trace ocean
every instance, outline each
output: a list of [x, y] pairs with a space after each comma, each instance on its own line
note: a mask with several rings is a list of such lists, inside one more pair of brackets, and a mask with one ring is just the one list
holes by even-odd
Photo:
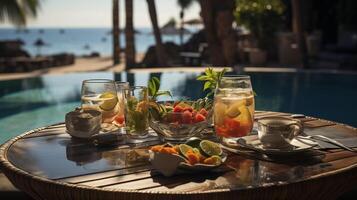
[[[37, 55], [38, 50], [34, 43], [37, 39], [41, 39], [47, 44], [41, 48], [41, 54], [44, 55], [60, 53], [66, 52], [75, 54], [77, 56], [87, 55], [94, 51], [100, 53], [101, 56], [109, 56], [112, 52], [112, 37], [110, 32], [111, 28], [36, 28], [31, 28], [19, 31], [19, 30], [12, 28], [0, 28], [0, 40], [13, 39], [20, 39], [25, 43], [23, 47], [29, 53], [33, 56]], [[137, 28], [138, 33], [135, 35], [136, 47], [137, 53], [145, 53], [149, 46], [156, 44], [153, 36], [151, 28]], [[179, 35], [162, 35], [162, 41], [171, 41], [179, 45]], [[121, 47], [125, 47], [125, 40], [123, 32], [120, 37], [121, 41]], [[191, 36], [189, 35], [185, 35], [184, 40], [185, 41]]]

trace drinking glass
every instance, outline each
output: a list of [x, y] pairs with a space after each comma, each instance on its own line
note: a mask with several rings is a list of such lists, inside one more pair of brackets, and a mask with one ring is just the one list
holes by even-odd
[[214, 123], [216, 135], [218, 136], [222, 143], [227, 143], [232, 139], [236, 139], [248, 135], [252, 131], [254, 120], [254, 109], [255, 111], [254, 95], [250, 78], [249, 76], [224, 76], [218, 84], [217, 88], [215, 92], [214, 103]]
[[125, 123], [125, 119], [124, 115], [125, 109], [125, 97], [124, 92], [129, 89], [129, 84], [128, 82], [124, 82], [116, 81], [115, 83], [117, 92], [118, 104], [118, 112], [116, 117], [115, 118], [113, 123], [119, 127], [124, 127]]
[[112, 123], [114, 119], [119, 111], [119, 109], [117, 93], [114, 81], [107, 79], [90, 79], [88, 80], [84, 80], [82, 83], [81, 97], [82, 103], [82, 108], [85, 110], [99, 110], [102, 114], [102, 123]]
[[126, 132], [130, 137], [135, 138], [143, 138], [147, 137], [149, 125], [148, 122], [149, 113], [148, 112], [148, 91], [147, 87], [141, 86], [135, 86], [129, 88], [125, 93], [126, 102], [125, 111], [125, 120]]

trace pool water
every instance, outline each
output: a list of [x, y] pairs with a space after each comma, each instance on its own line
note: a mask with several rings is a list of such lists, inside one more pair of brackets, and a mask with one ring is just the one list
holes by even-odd
[[[196, 80], [198, 73], [171, 72], [163, 73], [119, 73], [115, 74], [106, 72], [100, 72], [96, 73], [77, 73], [62, 75], [46, 75], [34, 78], [4, 81], [0, 81], [0, 144], [11, 138], [28, 130], [47, 125], [64, 121], [64, 115], [75, 107], [80, 105], [80, 92], [82, 80], [93, 78], [103, 78], [114, 79], [120, 81], [128, 81], [133, 85], [146, 85], [151, 76], [155, 76], [161, 78], [161, 89], [166, 90], [171, 90], [175, 99], [187, 98], [192, 99], [196, 99], [204, 96], [202, 89], [202, 83]], [[357, 84], [357, 74], [308, 73], [306, 72], [296, 73], [279, 73], [255, 72], [247, 74], [251, 76], [254, 90], [257, 94], [256, 99], [256, 110], [266, 110], [297, 113], [328, 119], [348, 124], [353, 126], [357, 126], [357, 119], [354, 114], [357, 113], [357, 92], [356, 88]]]

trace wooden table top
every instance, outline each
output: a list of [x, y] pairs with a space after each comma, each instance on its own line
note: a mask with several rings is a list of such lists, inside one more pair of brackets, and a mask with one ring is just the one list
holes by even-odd
[[[108, 148], [98, 148], [85, 141], [72, 139], [65, 131], [64, 124], [57, 124], [25, 133], [5, 143], [0, 149], [0, 167], [13, 184], [36, 199], [183, 199], [219, 199], [223, 198], [232, 199], [238, 197], [242, 199], [258, 198], [263, 199], [308, 199], [315, 198], [334, 199], [357, 184], [357, 153], [350, 152], [340, 149], [315, 150], [306, 154], [298, 154], [281, 159], [272, 158], [252, 152], [241, 154], [228, 153], [227, 161], [220, 167], [210, 172], [204, 172], [193, 174], [182, 174], [171, 177], [164, 177], [154, 170], [148, 161], [134, 162], [128, 160], [128, 155], [132, 154], [133, 149], [147, 149], [148, 146], [160, 143], [156, 140], [138, 145], [124, 145]], [[302, 119], [307, 134], [320, 134], [335, 138], [342, 138], [357, 137], [357, 132], [356, 128], [320, 119], [307, 117]], [[291, 116], [287, 113], [257, 112], [255, 116], [257, 118], [264, 116]]]

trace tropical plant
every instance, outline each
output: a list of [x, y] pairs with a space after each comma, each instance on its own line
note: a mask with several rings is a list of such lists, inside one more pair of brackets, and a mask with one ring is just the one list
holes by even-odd
[[162, 43], [161, 34], [158, 24], [157, 15], [156, 11], [155, 0], [147, 0], [148, 7], [149, 13], [153, 28], [154, 35], [156, 43], [156, 45], [155, 47], [157, 59], [160, 66], [167, 66], [167, 57], [165, 52], [164, 47]]
[[249, 29], [256, 39], [258, 43], [258, 47], [265, 50], [271, 46], [271, 42], [273, 42], [274, 35], [281, 25], [282, 21], [282, 15], [284, 11], [285, 7], [281, 0], [236, 0], [236, 8], [235, 12], [234, 12], [237, 24], [242, 25]]
[[27, 18], [30, 17], [36, 17], [37, 15], [38, 10], [40, 7], [40, 0], [1, 0], [0, 3], [0, 22], [3, 22], [8, 21], [13, 24], [17, 26], [25, 26], [27, 23]]
[[112, 4], [113, 8], [112, 15], [112, 27], [113, 45], [113, 64], [119, 64], [120, 62], [120, 33], [119, 26], [119, 0], [113, 0]]
[[177, 4], [178, 4], [181, 10], [180, 11], [180, 22], [181, 20], [180, 27], [180, 43], [181, 45], [183, 44], [183, 40], [184, 24], [184, 18], [185, 10], [189, 8], [192, 4], [195, 1], [193, 0], [177, 0]]
[[136, 65], [135, 58], [135, 38], [134, 34], [135, 34], [133, 23], [133, 0], [125, 0], [125, 10], [126, 16], [125, 35], [125, 39], [126, 43], [125, 50], [125, 56], [126, 68], [133, 67]]

